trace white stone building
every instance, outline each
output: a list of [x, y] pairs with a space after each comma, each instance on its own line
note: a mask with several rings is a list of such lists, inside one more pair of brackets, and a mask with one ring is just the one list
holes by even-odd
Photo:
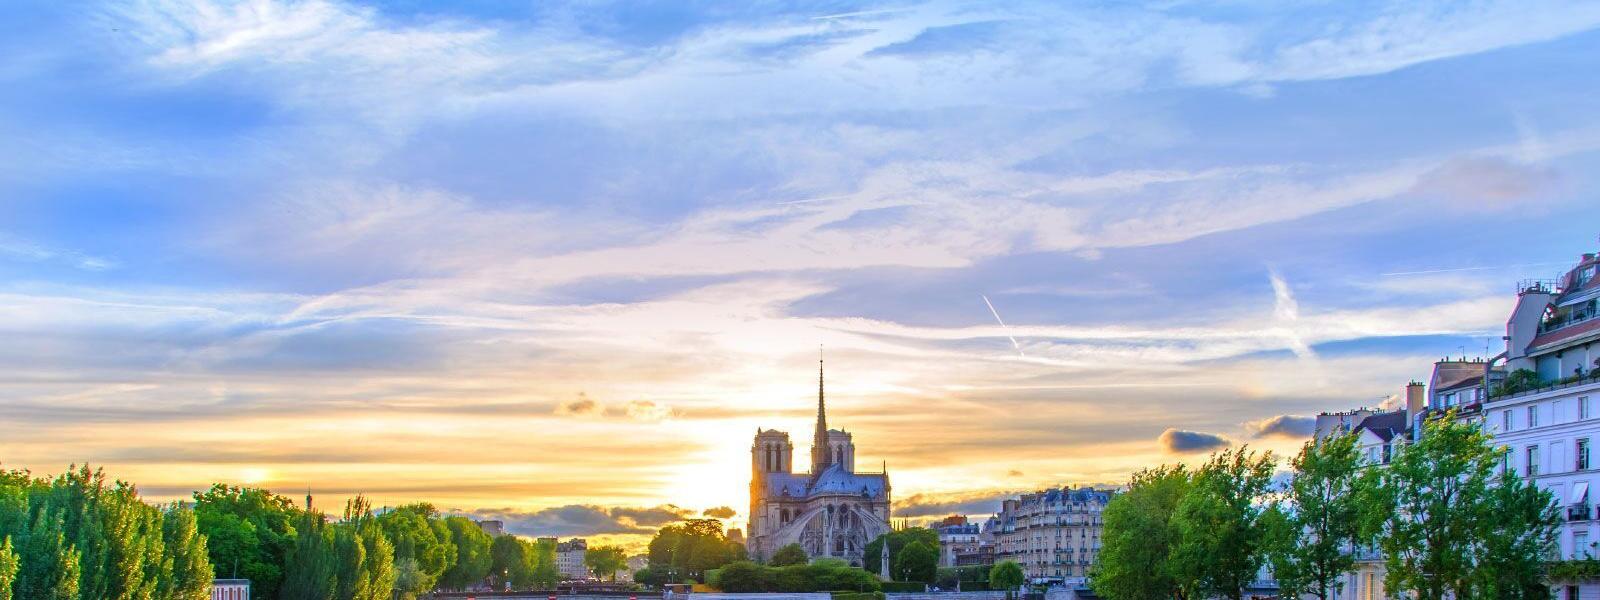
[[[1600, 262], [1594, 254], [1584, 254], [1577, 265], [1555, 281], [1521, 283], [1518, 302], [1507, 324], [1506, 352], [1495, 359], [1505, 358], [1505, 377], [1523, 368], [1537, 373], [1542, 388], [1490, 397], [1482, 404], [1482, 420], [1497, 442], [1509, 449], [1507, 469], [1531, 479], [1550, 491], [1561, 505], [1564, 523], [1560, 536], [1560, 557], [1570, 559], [1594, 555], [1594, 543], [1600, 540], [1592, 491], [1600, 482], [1593, 445], [1600, 441], [1600, 425], [1595, 400], [1600, 398], [1600, 348], [1600, 319], [1597, 314], [1597, 301], [1600, 297], [1600, 278], [1595, 275]], [[1600, 598], [1600, 579], [1564, 586], [1557, 598]]]
[[588, 549], [586, 540], [582, 538], [575, 538], [569, 541], [556, 543], [556, 566], [563, 580], [580, 580], [590, 578], [591, 574], [585, 561], [585, 557]]
[[1109, 490], [1060, 488], [1046, 490], [1003, 501], [1001, 512], [988, 522], [984, 531], [994, 539], [994, 558], [996, 562], [1009, 560], [1019, 563], [1030, 582], [1075, 584], [1083, 582], [1100, 549], [1103, 526], [1101, 514], [1114, 492]]

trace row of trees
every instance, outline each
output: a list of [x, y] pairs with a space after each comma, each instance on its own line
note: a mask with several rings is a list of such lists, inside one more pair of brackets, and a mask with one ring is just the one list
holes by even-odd
[[134, 487], [124, 482], [107, 483], [102, 472], [76, 466], [54, 479], [36, 478], [24, 470], [0, 470], [0, 600], [150, 599], [201, 600], [208, 598], [212, 575], [205, 539], [197, 529], [195, 513], [178, 505], [155, 507], [142, 501]]
[[1341, 435], [1307, 443], [1291, 461], [1290, 479], [1274, 483], [1274, 456], [1244, 448], [1220, 452], [1195, 471], [1178, 464], [1135, 473], [1128, 491], [1115, 497], [1103, 512], [1102, 546], [1090, 581], [1097, 594], [1112, 600], [1243, 598], [1246, 589], [1268, 565], [1286, 597], [1332, 598], [1355, 565], [1357, 551], [1380, 557], [1386, 569], [1385, 585], [1390, 595], [1409, 594], [1419, 599], [1548, 599], [1543, 563], [1554, 549], [1560, 519], [1551, 494], [1503, 469], [1505, 449], [1496, 447], [1482, 430], [1449, 414], [1428, 421], [1418, 442], [1398, 447], [1388, 465], [1373, 465], [1363, 458], [1355, 435]]
[[[132, 484], [107, 481], [102, 471], [77, 466], [53, 479], [35, 477], [25, 470], [0, 470], [0, 600], [142, 600], [146, 599], [201, 600], [208, 598], [212, 578], [249, 578], [258, 597], [303, 600], [372, 600], [411, 599], [435, 589], [461, 590], [487, 584], [497, 588], [551, 588], [559, 582], [555, 544], [504, 535], [492, 538], [468, 518], [443, 515], [430, 504], [416, 503], [377, 512], [362, 496], [348, 502], [339, 520], [295, 506], [289, 499], [261, 489], [217, 485], [194, 495], [194, 503], [153, 506], [142, 501]], [[618, 547], [590, 549], [585, 561], [602, 577], [621, 569], [626, 557]]]
[[[357, 497], [348, 503], [340, 520], [331, 523], [323, 514], [297, 508], [286, 498], [261, 489], [219, 485], [195, 496], [194, 511], [199, 517], [200, 530], [211, 540], [210, 555], [218, 576], [248, 578], [262, 598], [358, 600], [398, 597], [407, 600], [436, 589], [463, 590], [486, 584], [496, 588], [549, 589], [558, 583], [561, 577], [555, 563], [556, 546], [549, 541], [533, 542], [512, 535], [490, 536], [469, 518], [443, 515], [431, 504], [415, 503], [375, 512], [365, 498]], [[590, 552], [605, 556], [620, 554], [620, 550], [599, 548]]]

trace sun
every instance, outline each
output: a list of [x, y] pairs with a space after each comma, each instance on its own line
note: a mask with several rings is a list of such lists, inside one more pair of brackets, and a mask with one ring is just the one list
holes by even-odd
[[271, 479], [271, 473], [268, 469], [262, 468], [245, 468], [240, 473], [239, 477], [243, 484], [253, 485], [262, 483]]

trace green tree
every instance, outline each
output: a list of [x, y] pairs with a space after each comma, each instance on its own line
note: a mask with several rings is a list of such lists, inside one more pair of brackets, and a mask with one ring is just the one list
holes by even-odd
[[864, 550], [863, 568], [870, 573], [881, 573], [882, 545], [888, 542], [891, 568], [895, 565], [901, 550], [911, 543], [922, 542], [935, 548], [939, 547], [938, 532], [928, 528], [915, 527], [898, 530], [882, 535], [868, 543]]
[[1477, 530], [1477, 518], [1487, 497], [1497, 454], [1491, 450], [1487, 436], [1476, 427], [1453, 422], [1453, 413], [1449, 417], [1430, 420], [1417, 443], [1401, 447], [1387, 468], [1374, 470], [1381, 473], [1371, 510], [1380, 514], [1378, 538], [1387, 569], [1385, 584], [1391, 594], [1411, 592], [1420, 600], [1441, 600], [1447, 597], [1470, 598], [1474, 554], [1470, 551]]
[[335, 596], [337, 600], [387, 600], [391, 597], [396, 578], [393, 562], [393, 549], [372, 515], [370, 502], [360, 495], [346, 502], [344, 518], [334, 529], [334, 550], [336, 558], [335, 577]]
[[650, 542], [648, 555], [652, 571], [667, 572], [667, 578], [675, 582], [687, 580], [702, 581], [706, 571], [719, 568], [731, 562], [734, 554], [734, 545], [725, 538], [720, 521], [715, 519], [690, 519], [679, 525], [671, 525], [660, 529]]
[[[1185, 599], [1189, 597], [1174, 572], [1169, 557], [1182, 540], [1175, 516], [1179, 505], [1193, 485], [1192, 476], [1183, 465], [1165, 466], [1134, 472], [1127, 490], [1113, 497], [1102, 512], [1102, 546], [1096, 561], [1091, 568], [1090, 583], [1096, 594], [1112, 600], [1140, 600]], [[991, 579], [991, 586], [998, 585]]]
[[932, 546], [922, 541], [916, 541], [905, 546], [894, 561], [893, 575], [896, 580], [909, 582], [932, 583], [937, 574], [938, 558], [938, 551], [937, 546]]
[[533, 546], [533, 559], [532, 585], [541, 589], [552, 589], [560, 582], [560, 573], [556, 563], [556, 556], [557, 550], [555, 541], [546, 539], [537, 541]]
[[13, 600], [13, 588], [20, 568], [19, 555], [15, 552], [10, 536], [5, 536], [0, 541], [0, 600]]
[[508, 583], [531, 579], [531, 559], [528, 555], [528, 547], [514, 535], [501, 535], [493, 538], [490, 551], [491, 559], [490, 577], [495, 583], [495, 589], [504, 589]]
[[1025, 575], [1020, 565], [1013, 561], [1001, 561], [993, 566], [989, 574], [989, 583], [991, 587], [1005, 590], [1008, 598], [1012, 598], [1017, 589], [1025, 583]]
[[1273, 460], [1270, 452], [1257, 454], [1243, 447], [1218, 452], [1194, 474], [1189, 491], [1178, 504], [1174, 518], [1180, 541], [1171, 554], [1181, 584], [1188, 586], [1188, 597], [1219, 596], [1235, 600], [1242, 600], [1247, 585], [1256, 578], [1266, 559], [1264, 531], [1259, 522], [1264, 509], [1259, 502], [1271, 482]]
[[262, 598], [277, 598], [286, 567], [290, 562], [290, 555], [296, 546], [296, 523], [302, 521], [304, 512], [295, 508], [289, 499], [258, 488], [244, 488], [215, 484], [208, 491], [194, 493], [194, 511], [199, 532], [206, 537], [209, 558], [216, 578], [241, 578], [251, 580], [253, 593]]
[[68, 545], [62, 529], [63, 521], [60, 509], [50, 510], [41, 508], [30, 526], [21, 556], [20, 575], [14, 587], [17, 596], [23, 600], [78, 600], [82, 570], [80, 562], [81, 556], [75, 547]]
[[798, 544], [789, 544], [780, 548], [776, 551], [768, 562], [770, 566], [778, 567], [805, 564], [809, 561], [809, 557], [802, 547]]
[[170, 563], [169, 575], [157, 596], [169, 600], [204, 600], [210, 597], [210, 589], [214, 574], [209, 559], [205, 537], [199, 533], [195, 512], [177, 504], [169, 508], [163, 522], [163, 538], [168, 551]]
[[586, 550], [584, 560], [585, 564], [597, 578], [614, 579], [615, 573], [625, 565], [626, 555], [622, 548], [613, 546], [590, 548]]
[[466, 517], [452, 516], [444, 519], [452, 544], [456, 547], [457, 555], [453, 565], [444, 573], [440, 580], [440, 586], [449, 589], [462, 590], [480, 583], [487, 577], [492, 566], [491, 546], [493, 539], [475, 523]]
[[324, 515], [319, 512], [304, 513], [286, 563], [283, 569], [279, 595], [282, 600], [334, 600], [336, 588], [336, 558], [333, 528], [327, 525]]
[[1355, 565], [1349, 549], [1370, 542], [1359, 529], [1363, 500], [1370, 495], [1363, 488], [1360, 453], [1355, 434], [1345, 433], [1307, 442], [1291, 462], [1293, 477], [1283, 495], [1289, 510], [1272, 512], [1267, 516], [1268, 526], [1261, 529], [1276, 534], [1268, 555], [1274, 574], [1284, 594], [1290, 597], [1309, 595], [1326, 600], [1342, 591], [1345, 576]]
[[377, 516], [377, 522], [394, 547], [397, 571], [405, 564], [403, 576], [398, 578], [397, 588], [405, 600], [433, 590], [442, 576], [457, 560], [457, 551], [451, 539], [450, 531], [432, 504], [414, 503], [401, 506]]
[[1545, 576], [1545, 559], [1555, 550], [1560, 529], [1560, 516], [1550, 493], [1515, 475], [1506, 475], [1494, 483], [1477, 519], [1480, 524], [1479, 542], [1474, 549], [1476, 563], [1473, 572], [1477, 597], [1507, 600], [1544, 600], [1550, 598], [1550, 588]]

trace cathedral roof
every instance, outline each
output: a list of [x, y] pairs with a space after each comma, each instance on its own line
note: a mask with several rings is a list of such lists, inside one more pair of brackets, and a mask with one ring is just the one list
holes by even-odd
[[819, 475], [780, 473], [768, 473], [763, 478], [766, 489], [766, 497], [770, 499], [788, 498], [797, 499], [826, 495], [858, 495], [865, 494], [869, 497], [880, 498], [884, 496], [887, 480], [884, 474], [862, 474], [845, 471], [841, 465], [831, 465]]
[[882, 497], [886, 481], [882, 474], [859, 474], [848, 472], [840, 465], [834, 464], [829, 466], [811, 482], [810, 495], [841, 494], [860, 494], [872, 497]]

